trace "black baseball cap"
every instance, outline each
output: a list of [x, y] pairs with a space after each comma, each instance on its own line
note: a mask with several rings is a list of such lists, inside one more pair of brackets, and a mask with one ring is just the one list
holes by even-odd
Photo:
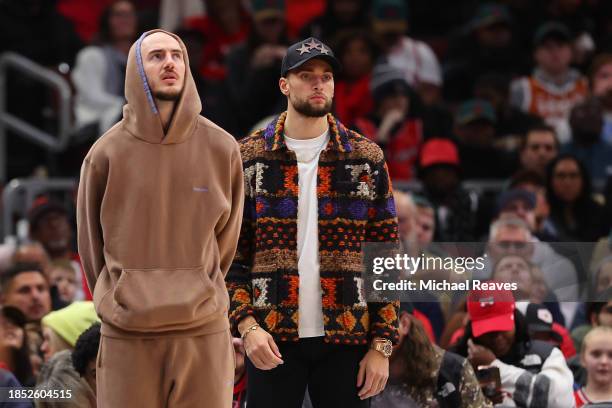
[[295, 43], [288, 48], [285, 56], [282, 61], [281, 73], [281, 77], [285, 77], [290, 70], [297, 68], [312, 59], [316, 58], [323, 59], [331, 65], [334, 72], [341, 70], [341, 64], [336, 58], [331, 48], [319, 40], [313, 37], [308, 38], [308, 39]]
[[41, 196], [36, 199], [29, 210], [27, 216], [30, 227], [31, 230], [35, 230], [40, 222], [47, 214], [52, 213], [59, 213], [66, 216], [68, 215], [68, 212], [64, 206], [58, 202], [53, 200], [46, 196]]
[[543, 305], [530, 303], [527, 307], [525, 316], [528, 329], [530, 334], [539, 332], [548, 333], [558, 342], [562, 341], [562, 336], [553, 329], [553, 317], [551, 312]]
[[542, 24], [535, 32], [533, 41], [535, 47], [542, 45], [546, 40], [553, 39], [559, 41], [563, 43], [570, 43], [572, 39], [572, 35], [570, 31], [567, 26], [562, 23], [554, 21], [550, 21]]
[[497, 206], [498, 212], [502, 212], [505, 208], [515, 201], [523, 201], [526, 205], [528, 209], [533, 210], [536, 205], [536, 198], [535, 194], [529, 191], [523, 189], [515, 188], [502, 192], [499, 196], [497, 202]]

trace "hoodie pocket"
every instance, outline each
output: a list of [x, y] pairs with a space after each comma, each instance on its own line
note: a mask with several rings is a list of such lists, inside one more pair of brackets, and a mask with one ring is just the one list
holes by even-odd
[[203, 267], [165, 269], [161, 268], [145, 269], [123, 269], [114, 293], [115, 308], [113, 314], [112, 323], [125, 330], [142, 330], [159, 331], [190, 327], [216, 312], [217, 305], [213, 283]]

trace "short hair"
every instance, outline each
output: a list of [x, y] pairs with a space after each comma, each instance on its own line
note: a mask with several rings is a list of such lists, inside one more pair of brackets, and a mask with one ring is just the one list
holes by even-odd
[[521, 229], [525, 231], [528, 242], [531, 238], [531, 233], [529, 228], [525, 221], [517, 217], [509, 217], [507, 218], [501, 218], [492, 223], [490, 227], [489, 236], [489, 242], [493, 242], [495, 236], [496, 236], [500, 229], [504, 228], [517, 229]]
[[529, 127], [525, 133], [524, 137], [521, 139], [522, 143], [521, 142], [520, 150], [524, 150], [526, 148], [528, 139], [530, 134], [534, 132], [541, 132], [552, 133], [556, 149], [559, 149], [560, 145], [557, 134], [556, 130], [551, 126], [547, 124], [543, 123], [539, 123]]
[[13, 280], [14, 278], [23, 273], [30, 272], [39, 272], [47, 282], [47, 278], [43, 271], [41, 267], [38, 263], [28, 262], [18, 262], [6, 270], [0, 277], [0, 290], [5, 294], [6, 289]]
[[89, 362], [96, 359], [98, 353], [101, 333], [100, 335], [101, 323], [94, 323], [80, 335], [76, 342], [72, 355], [72, 363], [76, 371], [83, 377], [86, 373]]

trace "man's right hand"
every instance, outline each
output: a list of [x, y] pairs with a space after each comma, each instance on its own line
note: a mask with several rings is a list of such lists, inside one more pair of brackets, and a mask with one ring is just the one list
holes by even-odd
[[[248, 333], [244, 339], [244, 345], [246, 354], [256, 368], [263, 370], [270, 370], [284, 363], [279, 349], [271, 335], [259, 326], [257, 329]], [[256, 323], [253, 318], [252, 324], [240, 324], [239, 331], [242, 333], [249, 327]]]

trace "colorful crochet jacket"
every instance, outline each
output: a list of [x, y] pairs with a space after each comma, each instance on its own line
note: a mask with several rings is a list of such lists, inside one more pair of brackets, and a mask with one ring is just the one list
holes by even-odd
[[[334, 344], [366, 344], [374, 337], [385, 337], [396, 343], [398, 339], [398, 314], [399, 302], [379, 303], [365, 301], [362, 274], [362, 243], [367, 242], [398, 242], [397, 221], [390, 180], [382, 151], [374, 142], [346, 128], [332, 116], [328, 115], [330, 141], [320, 155], [317, 178], [319, 254], [325, 336], [325, 341]], [[283, 129], [286, 113], [283, 113], [266, 127], [239, 142], [243, 161], [246, 197], [243, 220], [236, 256], [226, 279], [230, 300], [229, 315], [233, 333], [238, 336], [237, 325], [244, 317], [251, 316], [278, 341], [298, 341], [298, 297], [299, 283], [297, 247], [298, 170], [295, 154], [285, 146]]]

